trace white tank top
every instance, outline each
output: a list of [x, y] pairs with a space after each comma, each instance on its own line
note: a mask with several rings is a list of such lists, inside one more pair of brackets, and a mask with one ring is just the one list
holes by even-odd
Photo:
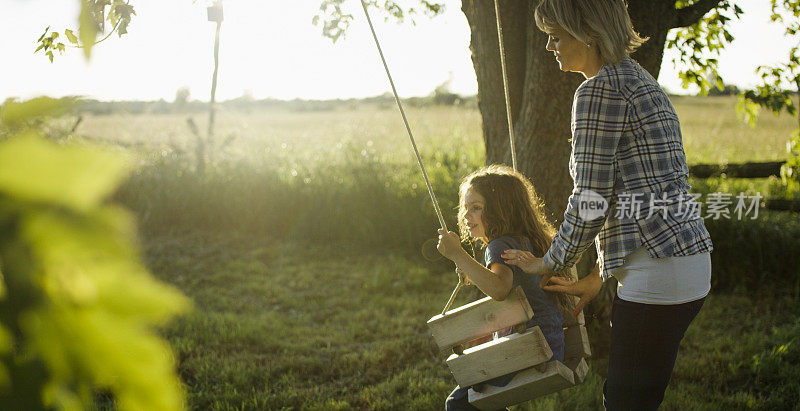
[[706, 296], [710, 292], [711, 266], [710, 252], [686, 256], [676, 256], [664, 258], [651, 258], [644, 246], [636, 249], [627, 256], [623, 265], [614, 270], [613, 275], [619, 282], [617, 291], [619, 298], [632, 302], [661, 305], [680, 304], [696, 300]]

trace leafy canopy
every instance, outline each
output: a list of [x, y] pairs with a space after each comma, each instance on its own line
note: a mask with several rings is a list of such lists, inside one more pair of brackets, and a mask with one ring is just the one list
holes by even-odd
[[[64, 35], [71, 47], [83, 49], [87, 60], [90, 56], [92, 47], [97, 44], [107, 39], [116, 32], [119, 37], [125, 35], [132, 18], [136, 14], [133, 6], [126, 0], [81, 0], [81, 10], [79, 18], [79, 28], [77, 37], [72, 29], [63, 30]], [[64, 53], [67, 46], [61, 39], [60, 33], [56, 31], [51, 32], [49, 25], [37, 41], [38, 45], [35, 52], [43, 51], [52, 63], [54, 59], [54, 52]], [[112, 29], [103, 39], [97, 40], [98, 33], [103, 33], [106, 21], [110, 24]]]

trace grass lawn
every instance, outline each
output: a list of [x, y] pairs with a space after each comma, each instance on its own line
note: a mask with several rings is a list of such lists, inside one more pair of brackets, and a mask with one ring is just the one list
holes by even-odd
[[[309, 248], [232, 235], [174, 235], [146, 239], [145, 259], [156, 276], [180, 289], [196, 303], [195, 311], [163, 330], [176, 354], [180, 376], [185, 384], [191, 409], [442, 409], [443, 401], [455, 383], [425, 326], [427, 319], [441, 310], [455, 282], [455, 276], [443, 262], [428, 262], [412, 254], [386, 254], [330, 248]], [[717, 294], [713, 292], [686, 335], [662, 409], [792, 409], [800, 400], [800, 308], [790, 300], [752, 299], [743, 295]], [[596, 347], [585, 384], [517, 407], [521, 409], [601, 409], [601, 389], [606, 367], [606, 348]], [[463, 294], [457, 304], [465, 302], [469, 296]]]

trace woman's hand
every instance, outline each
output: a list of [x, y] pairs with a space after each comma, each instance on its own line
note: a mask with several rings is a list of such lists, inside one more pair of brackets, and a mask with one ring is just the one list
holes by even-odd
[[459, 257], [462, 253], [466, 253], [462, 247], [459, 235], [451, 231], [446, 232], [442, 229], [438, 229], [439, 237], [439, 241], [436, 249], [445, 257], [453, 261]]
[[516, 266], [522, 269], [525, 273], [532, 274], [540, 274], [535, 270], [538, 268], [537, 263], [538, 258], [528, 251], [514, 249], [510, 249], [504, 251], [501, 257], [506, 260], [506, 264]]
[[549, 281], [551, 277], [555, 275], [555, 272], [544, 264], [543, 259], [536, 257], [530, 252], [522, 250], [510, 249], [505, 251], [501, 256], [505, 261], [506, 264], [516, 266], [520, 268], [526, 273], [530, 274], [541, 275], [540, 287], [543, 288]]
[[554, 277], [550, 278], [550, 282], [555, 284], [546, 285], [541, 288], [546, 291], [563, 292], [570, 295], [574, 295], [580, 298], [575, 308], [575, 315], [577, 315], [599, 292], [603, 283], [599, 275], [599, 270], [596, 265], [595, 268], [585, 277], [577, 281], [572, 281], [559, 277]]

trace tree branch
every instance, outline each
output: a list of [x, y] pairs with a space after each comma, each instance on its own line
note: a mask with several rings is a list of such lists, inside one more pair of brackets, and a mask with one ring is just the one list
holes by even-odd
[[707, 13], [721, 3], [721, 0], [700, 0], [689, 6], [676, 10], [676, 17], [671, 28], [686, 27], [696, 23]]

